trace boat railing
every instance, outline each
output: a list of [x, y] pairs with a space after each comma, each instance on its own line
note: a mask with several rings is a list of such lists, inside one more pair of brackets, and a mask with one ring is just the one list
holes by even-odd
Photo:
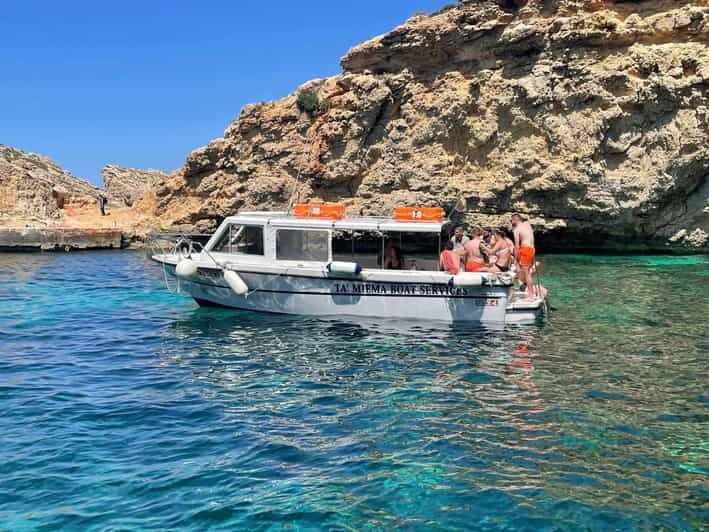
[[161, 233], [153, 233], [148, 236], [149, 241], [154, 244], [154, 250], [160, 254], [171, 255], [176, 255], [181, 259], [192, 258], [192, 255], [203, 255], [210, 259], [214, 264], [220, 268], [224, 269], [224, 264], [218, 261], [206, 247], [206, 245], [211, 237], [211, 234], [192, 233], [165, 232]]
[[[161, 256], [171, 255], [179, 257], [179, 260], [187, 259], [191, 259], [193, 255], [199, 254], [203, 254], [209, 257], [216, 265], [221, 267], [221, 265], [209, 252], [206, 248], [206, 244], [212, 236], [209, 234], [174, 232], [154, 232], [148, 234], [146, 239], [148, 243], [151, 256]], [[172, 292], [180, 292], [180, 284], [178, 279], [174, 288], [170, 286], [170, 275], [168, 275], [166, 261], [160, 261], [163, 268], [164, 279], [167, 289]]]
[[200, 253], [205, 250], [206, 243], [211, 238], [210, 234], [175, 232], [155, 232], [147, 234], [147, 240], [150, 246], [150, 251], [154, 254], [164, 254], [162, 255], [176, 254], [186, 258], [193, 254]]

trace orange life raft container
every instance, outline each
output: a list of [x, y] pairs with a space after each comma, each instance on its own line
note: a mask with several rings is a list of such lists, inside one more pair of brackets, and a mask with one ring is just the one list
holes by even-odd
[[343, 218], [345, 213], [345, 206], [341, 204], [329, 204], [325, 203], [321, 204], [296, 204], [294, 210], [294, 216], [301, 218], [309, 218], [324, 219], [339, 220]]
[[443, 209], [439, 207], [396, 207], [394, 210], [394, 220], [398, 221], [417, 222], [442, 222], [445, 214]]

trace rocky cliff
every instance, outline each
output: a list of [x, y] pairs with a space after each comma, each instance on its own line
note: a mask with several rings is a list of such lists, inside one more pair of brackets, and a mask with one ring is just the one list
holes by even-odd
[[528, 214], [545, 234], [544, 242], [592, 248], [707, 250], [709, 226], [709, 9], [707, 0], [496, 0], [463, 0], [430, 16], [416, 16], [391, 32], [355, 47], [342, 59], [343, 74], [306, 83], [299, 91], [310, 90], [317, 96], [315, 103], [298, 106], [298, 93], [274, 102], [246, 106], [221, 137], [189, 155], [183, 168], [156, 188], [153, 205], [163, 224], [206, 229], [238, 209], [283, 207], [297, 185], [301, 199], [345, 201], [352, 213], [387, 214], [395, 204], [452, 205], [457, 198], [465, 198], [468, 222], [498, 223], [514, 210]]
[[140, 169], [123, 167], [112, 165], [105, 165], [102, 171], [104, 186], [104, 191], [111, 205], [124, 206], [132, 206], [136, 200], [143, 196], [158, 183], [163, 181], [167, 178], [169, 174], [165, 172], [157, 170], [144, 170]]
[[0, 144], [0, 225], [19, 225], [40, 223], [59, 218], [63, 210], [82, 207], [96, 204], [98, 190], [87, 181], [77, 178], [61, 168], [53, 161], [47, 157], [6, 146]]
[[[0, 251], [13, 250], [55, 250], [119, 248], [140, 243], [151, 229], [158, 227], [157, 220], [152, 216], [146, 216], [144, 212], [152, 212], [150, 186], [147, 182], [166, 178], [165, 174], [153, 171], [144, 171], [112, 167], [109, 190], [103, 192], [110, 197], [106, 215], [101, 215], [97, 201], [100, 190], [87, 181], [73, 176], [47, 157], [0, 145]], [[140, 203], [142, 209], [127, 208], [122, 198], [133, 198], [132, 189], [141, 196]]]

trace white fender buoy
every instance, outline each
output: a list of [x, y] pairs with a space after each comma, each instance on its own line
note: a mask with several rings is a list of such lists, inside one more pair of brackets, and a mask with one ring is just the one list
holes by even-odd
[[361, 265], [357, 263], [353, 262], [348, 262], [334, 261], [328, 264], [327, 269], [329, 273], [337, 273], [344, 274], [357, 275], [361, 273], [362, 269]]
[[478, 286], [482, 286], [483, 282], [483, 275], [479, 273], [473, 272], [463, 272], [456, 275], [452, 278], [454, 286], [461, 287]]
[[196, 262], [190, 259], [182, 259], [177, 263], [176, 268], [176, 276], [186, 279], [193, 277], [197, 273], [198, 269]]
[[245, 295], [249, 290], [249, 288], [240, 276], [235, 272], [231, 270], [226, 270], [223, 272], [223, 276], [226, 282], [233, 291], [238, 295]]

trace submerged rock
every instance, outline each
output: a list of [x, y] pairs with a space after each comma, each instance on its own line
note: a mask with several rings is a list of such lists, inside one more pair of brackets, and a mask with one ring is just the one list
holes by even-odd
[[346, 202], [350, 213], [386, 215], [398, 204], [451, 205], [459, 198], [465, 198], [468, 222], [490, 224], [506, 221], [513, 210], [528, 214], [546, 235], [545, 242], [586, 248], [706, 250], [709, 245], [708, 187], [709, 155], [709, 7], [706, 0], [589, 1], [561, 0], [496, 1], [466, 0], [430, 16], [416, 16], [394, 30], [353, 48], [342, 60], [343, 74], [302, 85], [318, 94], [319, 106], [309, 112], [298, 110], [297, 93], [275, 102], [248, 105], [220, 138], [190, 154], [183, 168], [156, 186], [153, 213], [166, 224], [210, 228], [223, 217], [243, 208], [282, 208], [297, 187], [300, 198]]

